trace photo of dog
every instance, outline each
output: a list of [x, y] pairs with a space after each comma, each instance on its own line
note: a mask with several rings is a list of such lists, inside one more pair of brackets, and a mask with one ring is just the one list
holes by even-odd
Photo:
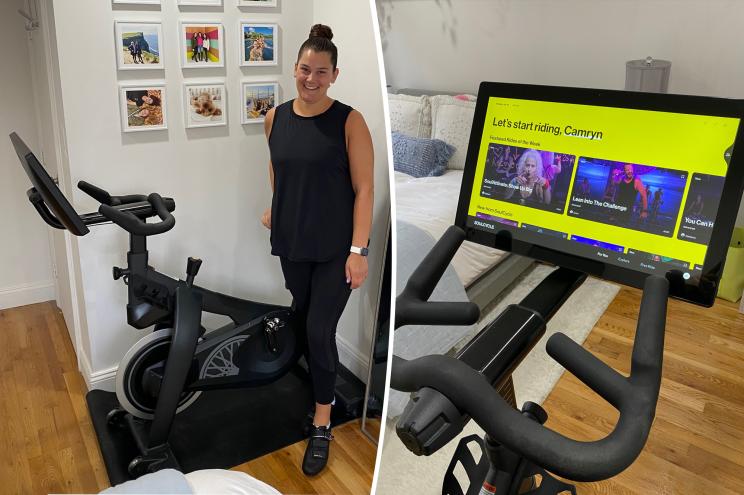
[[225, 104], [226, 93], [224, 84], [220, 83], [208, 84], [201, 83], [197, 84], [193, 83], [186, 83], [184, 86], [184, 112], [187, 128], [226, 125]]

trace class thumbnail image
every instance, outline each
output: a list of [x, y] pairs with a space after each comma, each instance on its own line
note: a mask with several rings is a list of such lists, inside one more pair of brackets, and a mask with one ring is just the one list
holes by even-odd
[[692, 177], [678, 233], [678, 239], [706, 245], [710, 242], [711, 233], [713, 229], [725, 178], [721, 176], [695, 173]]
[[568, 214], [575, 217], [668, 237], [672, 237], [679, 211], [687, 178], [687, 172], [639, 164], [591, 158], [580, 157], [572, 191]]
[[504, 201], [556, 213], [563, 213], [575, 159], [575, 155], [490, 143], [488, 149], [480, 195], [487, 198]]

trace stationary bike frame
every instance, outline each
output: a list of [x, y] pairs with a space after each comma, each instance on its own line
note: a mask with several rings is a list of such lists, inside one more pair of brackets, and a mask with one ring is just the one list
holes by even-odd
[[[300, 353], [299, 338], [294, 342], [295, 350], [287, 359], [288, 364], [276, 373], [256, 373], [246, 372], [215, 378], [197, 378], [194, 371], [202, 367], [205, 352], [214, 347], [214, 342], [221, 342], [241, 333], [249, 327], [256, 327], [255, 336], [264, 339], [268, 349], [276, 349], [279, 344], [276, 334], [277, 328], [293, 320], [293, 312], [287, 307], [240, 299], [195, 286], [188, 281], [175, 280], [148, 266], [148, 254], [145, 236], [130, 234], [130, 250], [127, 255], [128, 267], [124, 269], [113, 267], [114, 279], [122, 278], [128, 286], [127, 320], [130, 325], [139, 329], [155, 325], [155, 329], [173, 328], [173, 336], [164, 371], [157, 386], [157, 402], [149, 430], [145, 436], [142, 424], [133, 418], [126, 420], [143, 454], [165, 450], [181, 395], [188, 392], [262, 385], [273, 382], [282, 376], [298, 358]], [[205, 334], [200, 324], [202, 311], [229, 317], [233, 323]]]
[[[141, 455], [129, 463], [129, 472], [136, 476], [168, 467], [179, 468], [178, 463], [168, 444], [168, 437], [181, 400], [186, 396], [204, 390], [260, 386], [277, 380], [292, 368], [301, 354], [303, 337], [292, 330], [302, 326], [294, 324], [294, 312], [288, 307], [243, 300], [192, 285], [202, 261], [189, 257], [186, 280], [175, 280], [148, 266], [147, 236], [168, 232], [176, 223], [171, 213], [175, 209], [175, 201], [157, 194], [113, 196], [106, 191], [82, 180], [77, 184], [80, 189], [101, 203], [98, 212], [78, 214], [35, 156], [16, 133], [9, 135], [21, 163], [33, 186], [27, 193], [28, 198], [43, 220], [53, 228], [67, 230], [78, 237], [89, 233], [89, 227], [114, 222], [131, 234], [126, 269], [113, 267], [114, 279], [122, 278], [128, 286], [127, 321], [137, 330], [154, 326], [158, 347], [133, 347], [141, 367], [131, 373], [136, 384], [141, 377], [143, 397], [156, 398], [151, 424], [142, 421], [119, 407], [108, 414], [109, 424], [125, 424], [131, 431]], [[224, 349], [229, 345], [229, 359], [222, 373], [215, 376], [199, 376], [198, 371], [218, 349]], [[202, 311], [229, 317], [233, 322], [206, 335], [201, 324]], [[146, 218], [160, 217], [161, 222], [147, 223]]]

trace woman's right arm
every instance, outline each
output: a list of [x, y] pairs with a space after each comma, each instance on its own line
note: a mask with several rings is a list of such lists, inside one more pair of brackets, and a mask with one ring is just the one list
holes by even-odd
[[[271, 133], [275, 108], [273, 108], [267, 112], [264, 122], [264, 128], [266, 137], [268, 142]], [[271, 206], [265, 210], [262, 216], [261, 221], [266, 228], [271, 229]], [[272, 161], [269, 159], [269, 174], [271, 190], [274, 191], [274, 174]]]

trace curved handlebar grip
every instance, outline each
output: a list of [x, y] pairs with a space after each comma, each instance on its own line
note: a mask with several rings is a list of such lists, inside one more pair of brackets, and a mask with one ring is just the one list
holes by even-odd
[[146, 199], [162, 221], [157, 223], [149, 224], [144, 221], [133, 214], [129, 212], [122, 211], [114, 207], [104, 204], [99, 207], [99, 212], [107, 218], [132, 234], [146, 236], [163, 233], [171, 229], [175, 224], [175, 219], [168, 210], [161, 196], [156, 193], [152, 193]]
[[409, 324], [428, 325], [469, 325], [475, 323], [480, 317], [480, 308], [472, 302], [430, 302], [410, 300], [399, 296], [396, 300], [396, 328]]
[[630, 465], [643, 449], [653, 421], [661, 380], [661, 376], [668, 282], [662, 277], [649, 277], [645, 284], [632, 358], [630, 378], [623, 378], [585, 350], [577, 351], [578, 345], [568, 344], [565, 336], [552, 338], [551, 354], [577, 376], [609, 401], [621, 412], [614, 430], [602, 440], [583, 442], [570, 439], [529, 419], [513, 408], [497, 394], [484, 376], [463, 362], [450, 357], [434, 355], [408, 361], [394, 356], [390, 385], [398, 390], [411, 392], [426, 387], [434, 388], [450, 399], [457, 408], [469, 414], [492, 438], [544, 468], [561, 476], [580, 481], [596, 481], [614, 476]]
[[96, 186], [85, 181], [78, 181], [78, 188], [101, 203], [108, 205], [113, 205], [111, 195], [106, 191]]
[[476, 322], [481, 314], [477, 305], [471, 302], [427, 302], [453, 257], [465, 239], [465, 231], [454, 225], [449, 227], [411, 275], [405, 287], [396, 299], [395, 328], [411, 324], [446, 325], [454, 324], [459, 325], [468, 325]]
[[103, 189], [85, 181], [78, 181], [78, 188], [101, 203], [110, 206], [119, 206], [139, 202], [148, 201], [148, 197], [143, 195], [129, 195], [113, 196]]
[[48, 209], [40, 193], [36, 189], [34, 186], [27, 191], [27, 196], [29, 200], [45, 222], [52, 227], [58, 229], [62, 230], [66, 229], [65, 225]]

